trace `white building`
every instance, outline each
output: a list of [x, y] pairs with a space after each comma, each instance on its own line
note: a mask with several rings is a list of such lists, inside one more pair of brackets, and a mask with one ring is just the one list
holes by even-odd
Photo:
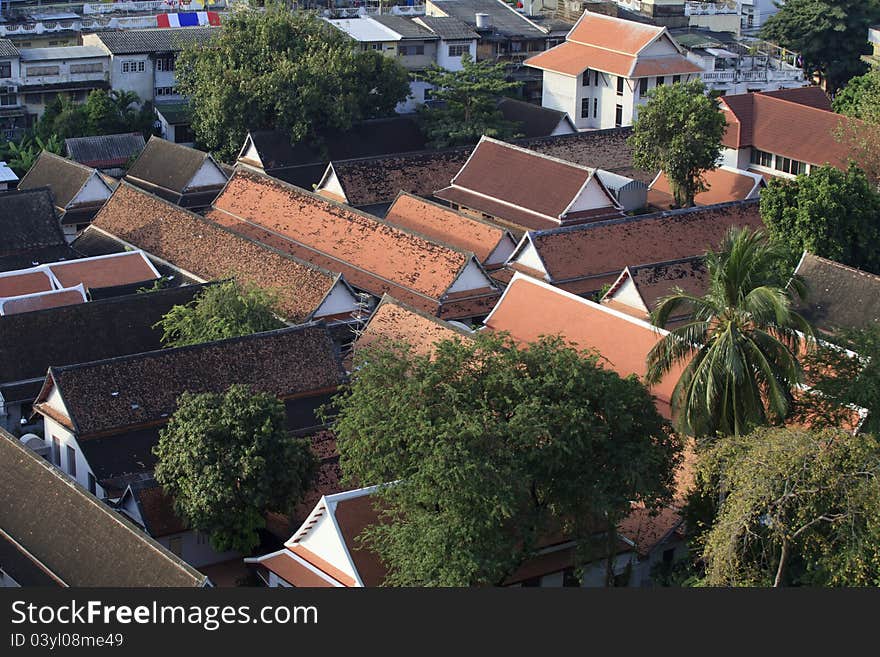
[[637, 117], [639, 105], [645, 102], [647, 93], [657, 86], [699, 78], [703, 68], [685, 57], [682, 49], [664, 27], [657, 27], [593, 13], [586, 11], [568, 34], [564, 43], [526, 60], [526, 65], [543, 71], [542, 106], [567, 112], [579, 130], [630, 126]]

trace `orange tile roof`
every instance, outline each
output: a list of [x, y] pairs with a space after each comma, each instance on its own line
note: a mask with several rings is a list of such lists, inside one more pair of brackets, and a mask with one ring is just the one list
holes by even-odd
[[668, 56], [647, 59], [639, 59], [636, 64], [630, 75], [633, 78], [699, 73], [703, 71], [703, 68], [681, 55], [672, 55]]
[[[558, 289], [530, 277], [517, 274], [485, 323], [490, 330], [509, 332], [517, 342], [532, 342], [543, 336], [558, 335], [584, 349], [593, 349], [601, 355], [600, 363], [612, 369], [623, 377], [634, 374], [641, 378], [647, 373], [646, 357], [649, 351], [662, 336], [661, 330], [636, 319]], [[651, 389], [657, 400], [658, 410], [668, 418], [671, 414], [671, 395], [679, 374], [674, 371]]]
[[626, 77], [630, 75], [636, 61], [635, 57], [580, 43], [567, 41], [525, 60], [524, 64], [531, 67], [559, 73], [570, 76], [578, 76], [588, 68]]
[[433, 352], [435, 343], [446, 339], [461, 338], [466, 335], [463, 331], [436, 318], [430, 317], [404, 305], [387, 295], [375, 310], [364, 331], [355, 343], [355, 350], [362, 349], [383, 340], [393, 342], [405, 342], [411, 346], [417, 355], [427, 355]]
[[[695, 204], [704, 206], [745, 200], [754, 192], [757, 182], [753, 176], [722, 168], [718, 168], [707, 172], [702, 176], [708, 189], [697, 194], [694, 199]], [[673, 198], [671, 187], [665, 173], [662, 170], [650, 188], [648, 195], [648, 203], [665, 209]]]
[[431, 239], [448, 244], [465, 251], [473, 252], [480, 262], [485, 263], [502, 241], [509, 239], [505, 230], [492, 224], [469, 217], [443, 206], [425, 200], [408, 193], [401, 193], [390, 206], [384, 218], [386, 222], [399, 226], [407, 230], [419, 233]]
[[854, 155], [849, 145], [835, 137], [839, 128], [859, 121], [838, 114], [783, 98], [759, 93], [725, 96], [720, 99], [728, 124], [723, 140], [725, 146], [736, 149], [751, 146], [755, 148], [800, 161], [818, 165], [829, 164], [838, 168], [845, 168]]
[[10, 315], [84, 303], [83, 293], [78, 289], [66, 289], [4, 299], [0, 301], [0, 311], [5, 315]]
[[259, 287], [277, 292], [279, 309], [288, 319], [304, 322], [315, 311], [336, 283], [337, 276], [308, 263], [290, 257], [220, 227], [201, 217], [123, 182], [94, 219], [92, 226], [168, 262], [205, 280], [213, 280], [234, 276]]
[[105, 257], [101, 256], [97, 257], [54, 263], [47, 265], [63, 287], [70, 287], [82, 283], [87, 289], [120, 286], [156, 280], [160, 275], [142, 253], [129, 252]]
[[310, 550], [299, 544], [291, 544], [287, 549], [340, 583], [347, 587], [353, 587], [357, 586], [356, 580], [346, 573], [337, 568]]
[[271, 571], [286, 582], [294, 587], [301, 588], [333, 587], [333, 584], [323, 577], [310, 569], [295, 558], [290, 550], [286, 549], [278, 554], [258, 562], [259, 565], [264, 567]]
[[40, 292], [49, 291], [53, 289], [53, 285], [48, 274], [44, 271], [26, 271], [5, 276], [0, 276], [0, 297], [5, 297], [18, 296]]
[[[214, 203], [213, 207], [246, 222], [260, 226], [282, 237], [380, 278], [434, 299], [441, 299], [468, 263], [468, 254], [398, 229], [370, 216], [269, 177], [238, 168]], [[376, 285], [367, 283], [365, 288], [372, 292]], [[219, 216], [213, 212], [210, 217], [216, 220]], [[361, 286], [355, 279], [351, 278], [353, 284]]]
[[590, 44], [613, 51], [633, 55], [637, 54], [664, 32], [665, 28], [586, 11], [566, 37], [568, 41]]

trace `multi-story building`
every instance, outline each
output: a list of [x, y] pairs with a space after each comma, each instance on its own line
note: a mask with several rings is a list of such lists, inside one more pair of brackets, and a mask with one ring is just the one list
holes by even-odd
[[862, 59], [873, 66], [880, 66], [880, 25], [868, 28], [868, 40], [873, 48], [873, 53], [870, 55], [865, 55]]
[[648, 92], [655, 87], [699, 78], [704, 70], [684, 56], [684, 49], [671, 37], [666, 28], [638, 23], [586, 11], [571, 30], [564, 43], [526, 60], [525, 65], [543, 72], [542, 106], [568, 113], [577, 129], [598, 129], [628, 126], [637, 118], [638, 106], [645, 102]]

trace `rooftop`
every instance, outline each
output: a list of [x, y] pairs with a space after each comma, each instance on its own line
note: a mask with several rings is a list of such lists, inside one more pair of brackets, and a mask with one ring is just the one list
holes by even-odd
[[[3, 464], [3, 475], [0, 479], [0, 497], [6, 501], [0, 508], [0, 533], [6, 541], [13, 541], [18, 549], [47, 573], [56, 585], [75, 587], [197, 587], [206, 585], [207, 578], [146, 535], [138, 528], [83, 489], [63, 473], [19, 443], [15, 438], [0, 429], [0, 460]], [[39, 491], [42, 513], [35, 513], [33, 507], [33, 491]]]
[[125, 166], [131, 158], [136, 157], [143, 149], [145, 145], [144, 136], [140, 133], [122, 133], [124, 134], [105, 135], [65, 139], [65, 150], [69, 158], [87, 166], [98, 168], [112, 168]]
[[316, 311], [337, 282], [337, 275], [244, 237], [190, 212], [123, 182], [95, 218], [87, 232], [97, 229], [146, 252], [204, 281], [236, 276], [243, 281], [277, 293], [279, 310], [292, 321], [306, 321]]
[[[695, 195], [694, 203], [699, 206], [706, 206], [735, 201], [740, 201], [759, 197], [759, 189], [764, 185], [763, 177], [759, 174], [722, 166], [704, 173], [703, 178], [707, 189]], [[674, 198], [671, 186], [665, 173], [661, 171], [651, 186], [647, 199], [649, 204], [662, 209], [667, 209], [674, 206]]]
[[83, 46], [50, 47], [40, 48], [23, 48], [19, 49], [20, 58], [22, 62], [57, 60], [65, 60], [87, 58], [107, 57], [107, 54], [105, 50], [97, 46]]
[[704, 294], [708, 285], [708, 275], [704, 263], [704, 258], [701, 256], [665, 262], [627, 267], [604, 296], [601, 302], [627, 313], [620, 305], [626, 305], [634, 308], [633, 300], [629, 296], [625, 302], [622, 298], [618, 300], [617, 293], [624, 284], [631, 281], [645, 312], [637, 315], [644, 317], [655, 308], [659, 299], [672, 293], [677, 287], [689, 294], [700, 295]]
[[499, 0], [431, 0], [432, 5], [448, 16], [456, 18], [473, 28], [475, 27], [475, 14], [480, 13], [488, 14], [490, 18], [491, 31], [506, 37], [546, 38], [548, 32], [517, 12], [508, 4]]
[[[75, 199], [96, 172], [96, 170], [72, 160], [59, 156], [44, 150], [40, 154], [37, 159], [19, 183], [19, 189], [25, 190], [46, 187], [51, 188], [55, 206], [62, 210], [66, 209]], [[100, 205], [104, 200], [91, 203]]]
[[545, 137], [552, 135], [562, 122], [570, 133], [574, 133], [576, 130], [565, 112], [543, 107], [539, 105], [511, 98], [504, 98], [497, 105], [505, 119], [518, 124], [517, 131], [525, 138]]
[[55, 212], [51, 192], [48, 188], [37, 188], [25, 190], [0, 193], [0, 257], [6, 256], [23, 255], [48, 247], [66, 247], [66, 242]]
[[[216, 164], [208, 153], [168, 141], [152, 135], [143, 150], [127, 171], [125, 179], [135, 185], [147, 188], [147, 191], [170, 192], [175, 195], [183, 195], [189, 192], [196, 192], [208, 187], [214, 190], [219, 189], [220, 184], [198, 185], [191, 185], [195, 176], [207, 162]], [[168, 200], [174, 200], [169, 196]]]
[[144, 53], [180, 51], [190, 44], [200, 44], [206, 42], [219, 32], [220, 28], [212, 27], [186, 27], [184, 28], [162, 28], [109, 30], [101, 31], [96, 33], [98, 39], [113, 55]]
[[231, 384], [247, 384], [255, 391], [270, 393], [282, 399], [323, 393], [335, 389], [342, 383], [343, 371], [337, 350], [326, 327], [318, 322], [219, 341], [124, 356], [93, 362], [52, 368], [35, 407], [41, 407], [51, 389], [58, 389], [72, 426], [79, 436], [118, 433], [122, 430], [166, 421], [176, 408], [179, 395], [184, 392], [224, 392]]
[[427, 16], [420, 16], [412, 20], [425, 26], [444, 40], [461, 40], [478, 39], [479, 35], [470, 26], [458, 19], [453, 17]]

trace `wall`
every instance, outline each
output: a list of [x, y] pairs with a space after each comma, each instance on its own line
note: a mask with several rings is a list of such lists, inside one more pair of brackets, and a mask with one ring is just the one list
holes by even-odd
[[226, 182], [226, 177], [220, 169], [210, 159], [206, 159], [203, 164], [194, 176], [185, 187], [185, 191], [188, 190], [219, 185], [224, 185]]
[[[73, 433], [53, 420], [44, 416], [44, 441], [51, 447], [53, 443], [52, 438], [58, 437], [61, 447], [61, 465], [57, 466], [62, 471], [69, 474], [70, 468], [68, 460], [67, 445], [72, 446], [75, 452], [76, 468], [76, 481], [87, 490], [89, 490], [88, 476], [92, 471]], [[101, 486], [96, 484], [96, 495], [99, 499], [104, 497], [104, 491]], [[56, 404], [52, 404], [53, 408], [58, 408]], [[52, 452], [49, 459], [53, 458]]]
[[515, 262], [523, 266], [544, 273], [546, 276], [546, 270], [543, 263], [540, 258], [538, 253], [531, 241], [527, 239], [524, 243], [524, 247], [518, 256], [516, 257]]
[[[131, 91], [137, 94], [142, 101], [154, 102], [154, 69], [152, 61], [146, 54], [112, 56], [111, 63], [110, 81], [112, 89]], [[123, 62], [144, 62], [144, 71], [128, 72], [123, 72]]]
[[325, 299], [316, 311], [314, 315], [315, 319], [354, 312], [357, 308], [355, 299], [352, 294], [342, 281], [337, 281]]
[[343, 543], [336, 528], [333, 516], [325, 512], [325, 513], [303, 538], [299, 543], [304, 547], [352, 577], [356, 579], [355, 573], [352, 567]]
[[418, 80], [410, 80], [410, 94], [406, 100], [400, 103], [395, 107], [395, 111], [400, 114], [406, 114], [415, 112], [420, 105], [424, 104], [425, 100], [425, 91], [432, 88], [430, 84], [424, 81]]
[[[450, 71], [455, 71], [462, 70], [461, 56], [453, 57], [449, 57], [449, 46], [466, 43], [464, 40], [456, 41], [449, 41], [441, 40], [437, 50], [437, 63], [440, 67]], [[477, 40], [469, 40], [469, 52], [472, 60], [476, 60], [477, 52]]]
[[451, 293], [483, 289], [492, 286], [491, 282], [476, 263], [472, 259], [449, 288], [448, 293]]
[[610, 298], [617, 302], [646, 313], [647, 315], [648, 311], [637, 289], [629, 275], [616, 292]]
[[559, 111], [566, 112], [578, 129], [589, 127], [587, 120], [581, 120], [579, 110], [579, 99], [575, 87], [580, 85], [580, 78], [576, 78], [549, 71], [543, 71], [542, 106]]

